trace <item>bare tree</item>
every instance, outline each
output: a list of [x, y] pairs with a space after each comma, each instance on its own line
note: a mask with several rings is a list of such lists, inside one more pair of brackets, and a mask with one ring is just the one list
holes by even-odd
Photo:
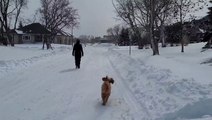
[[116, 45], [118, 44], [119, 37], [121, 30], [121, 26], [120, 25], [116, 25], [112, 28], [108, 28], [107, 30], [107, 34], [111, 36]]
[[184, 42], [182, 38], [183, 38], [183, 33], [182, 35], [183, 27], [183, 23], [186, 19], [186, 17], [190, 17], [189, 16], [193, 18], [196, 18], [192, 15], [190, 14], [200, 10], [207, 5], [207, 1], [203, 0], [175, 0], [175, 10], [174, 15], [177, 21], [180, 21], [181, 27], [181, 33], [180, 37], [181, 43], [181, 52], [184, 52]]
[[15, 5], [16, 9], [15, 10], [15, 15], [14, 13], [15, 17], [14, 28], [15, 30], [17, 25], [18, 19], [19, 18], [22, 8], [27, 6], [27, 2], [29, 1], [25, 0], [15, 0]]
[[155, 14], [155, 24], [157, 29], [160, 33], [160, 37], [159, 41], [161, 41], [162, 45], [162, 47], [166, 47], [165, 34], [165, 25], [170, 24], [170, 22], [169, 24], [170, 20], [175, 16], [173, 15], [174, 9], [174, 0], [162, 0], [158, 1], [155, 1], [155, 7], [156, 5]]
[[[165, 29], [164, 28], [165, 23], [168, 19], [172, 12], [171, 13], [173, 2], [173, 0], [166, 0], [154, 1], [154, 3], [152, 5], [150, 0], [116, 0], [116, 4], [113, 3], [117, 13], [118, 13], [118, 17], [125, 21], [130, 27], [133, 31], [134, 34], [136, 34], [137, 38], [142, 39], [142, 37], [146, 36], [145, 34], [149, 34], [151, 31], [150, 27], [151, 25], [151, 12], [154, 13], [153, 22], [152, 20], [154, 29], [156, 29], [156, 26], [161, 32], [161, 39], [162, 39], [164, 44], [165, 44], [164, 35], [165, 37], [164, 33]], [[143, 45], [144, 43], [145, 42], [140, 40], [141, 43], [139, 44]], [[154, 39], [154, 31], [152, 31], [152, 35]], [[155, 9], [151, 10], [151, 8], [153, 5]], [[158, 46], [156, 45], [150, 45], [153, 46]], [[144, 34], [143, 34], [141, 33], [146, 33]], [[152, 44], [154, 43], [152, 42], [151, 42]]]
[[11, 27], [9, 23], [10, 22], [12, 21], [14, 23], [13, 27], [15, 30], [17, 23], [17, 22], [19, 18], [21, 10], [26, 6], [27, 6], [27, 0], [0, 0], [0, 23], [2, 27], [1, 31], [2, 37], [4, 32], [5, 34], [6, 32], [6, 35], [12, 47], [13, 45], [14, 47], [14, 41], [13, 41], [11, 36], [9, 32], [10, 32]]
[[141, 30], [141, 24], [143, 27], [143, 23], [142, 25], [137, 17], [138, 16], [137, 14], [137, 10], [135, 2], [132, 0], [116, 0], [116, 3], [113, 1], [112, 0], [114, 8], [116, 9], [117, 15], [120, 18], [128, 25], [133, 32], [135, 36], [135, 38], [137, 41], [139, 45], [139, 48], [143, 48], [143, 43], [141, 37], [140, 28]]
[[[184, 20], [185, 20], [186, 16], [190, 18], [194, 16], [189, 15], [190, 12], [194, 12], [200, 10], [205, 6], [207, 2], [204, 0], [116, 0], [116, 5], [113, 0], [114, 9], [115, 7], [117, 14], [117, 16], [120, 18], [126, 23], [127, 23], [134, 32], [136, 34], [141, 34], [141, 30], [151, 34], [150, 38], [152, 38], [151, 41], [151, 45], [152, 47], [156, 46], [156, 49], [158, 49], [157, 45], [156, 40], [152, 40], [155, 38], [154, 31], [159, 29], [160, 33], [160, 41], [162, 41], [162, 45], [165, 46], [165, 25], [170, 24], [170, 21], [175, 21], [176, 23], [179, 19], [180, 20], [182, 24]], [[182, 52], [184, 49], [182, 46]], [[184, 46], [182, 41], [182, 45], [183, 47]], [[159, 49], [158, 52], [159, 54]], [[153, 54], [155, 53], [154, 51]]]
[[[70, 0], [41, 0], [41, 7], [39, 10], [41, 15], [41, 19], [46, 28], [50, 30], [51, 32], [51, 39], [53, 40], [58, 31], [60, 31], [65, 28], [69, 28], [78, 27], [76, 26], [80, 23], [78, 21], [79, 17], [77, 11], [77, 9], [74, 9], [71, 5], [69, 1]], [[49, 41], [50, 44], [53, 41]]]

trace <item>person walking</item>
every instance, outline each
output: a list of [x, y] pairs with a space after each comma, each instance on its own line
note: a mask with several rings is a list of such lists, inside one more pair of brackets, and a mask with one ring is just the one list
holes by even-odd
[[81, 68], [80, 67], [81, 57], [84, 55], [82, 45], [81, 46], [80, 41], [78, 38], [76, 42], [74, 45], [73, 49], [72, 54], [75, 58], [75, 64], [77, 69]]

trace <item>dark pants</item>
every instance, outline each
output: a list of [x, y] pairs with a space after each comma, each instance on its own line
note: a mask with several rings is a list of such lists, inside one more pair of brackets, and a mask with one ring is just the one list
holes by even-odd
[[80, 68], [81, 57], [75, 57], [75, 62], [76, 68]]

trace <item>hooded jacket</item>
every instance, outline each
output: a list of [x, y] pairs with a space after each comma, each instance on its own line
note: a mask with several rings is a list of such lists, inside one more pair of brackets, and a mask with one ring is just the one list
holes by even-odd
[[76, 57], [80, 57], [83, 56], [84, 52], [83, 54], [83, 49], [81, 43], [80, 45], [80, 41], [77, 41], [73, 48], [72, 55]]

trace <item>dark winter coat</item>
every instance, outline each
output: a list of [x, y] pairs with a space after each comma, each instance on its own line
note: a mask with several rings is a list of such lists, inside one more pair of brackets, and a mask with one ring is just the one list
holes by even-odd
[[78, 40], [77, 43], [74, 45], [72, 53], [73, 56], [81, 58], [79, 57], [83, 56], [84, 52], [83, 54], [83, 50], [82, 46]]

